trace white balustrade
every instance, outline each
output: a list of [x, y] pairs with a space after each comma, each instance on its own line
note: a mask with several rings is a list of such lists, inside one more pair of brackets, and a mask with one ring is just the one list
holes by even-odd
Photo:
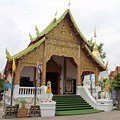
[[113, 101], [108, 99], [101, 99], [95, 100], [88, 89], [88, 87], [84, 86], [80, 86], [76, 88], [79, 90], [77, 90], [79, 94], [82, 98], [86, 100], [86, 102], [87, 102], [94, 108], [100, 110], [108, 111], [112, 111], [113, 107]]
[[[27, 97], [33, 97], [35, 94], [35, 87], [19, 87], [19, 97], [24, 97], [22, 96]], [[41, 87], [37, 87], [36, 90], [36, 94], [37, 96], [41, 95]]]

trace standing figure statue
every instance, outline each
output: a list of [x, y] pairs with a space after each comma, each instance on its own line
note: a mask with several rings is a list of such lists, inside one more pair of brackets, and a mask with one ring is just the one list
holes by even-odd
[[105, 84], [105, 90], [106, 96], [105, 97], [109, 99], [110, 99], [110, 84], [111, 83], [107, 82]]
[[51, 102], [52, 101], [53, 93], [52, 95], [51, 82], [49, 80], [47, 83], [46, 94], [47, 92], [47, 101]]

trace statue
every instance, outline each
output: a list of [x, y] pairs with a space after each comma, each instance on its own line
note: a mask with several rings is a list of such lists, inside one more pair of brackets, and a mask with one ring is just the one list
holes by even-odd
[[110, 98], [110, 84], [111, 83], [107, 82], [105, 84], [105, 90], [106, 98]]
[[47, 101], [51, 102], [52, 101], [53, 93], [52, 95], [51, 82], [49, 80], [47, 83], [46, 94], [47, 92]]

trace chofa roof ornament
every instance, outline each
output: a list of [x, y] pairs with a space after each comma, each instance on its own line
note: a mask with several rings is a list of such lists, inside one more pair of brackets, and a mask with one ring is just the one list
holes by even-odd
[[11, 56], [8, 50], [7, 49], [6, 47], [6, 57], [8, 60]]

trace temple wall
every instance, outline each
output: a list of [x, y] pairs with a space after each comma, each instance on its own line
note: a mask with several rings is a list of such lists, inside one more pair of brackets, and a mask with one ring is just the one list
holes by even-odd
[[67, 73], [66, 77], [76, 79], [77, 75], [77, 72], [75, 66], [73, 64], [72, 65], [68, 59], [67, 61], [67, 70], [66, 75]]
[[10, 73], [9, 73], [7, 77], [7, 80], [10, 82], [8, 83], [12, 83], [12, 77]]
[[19, 76], [26, 77], [30, 77], [30, 81], [33, 81], [34, 77], [34, 67], [24, 67], [22, 71], [21, 70], [21, 75]]

